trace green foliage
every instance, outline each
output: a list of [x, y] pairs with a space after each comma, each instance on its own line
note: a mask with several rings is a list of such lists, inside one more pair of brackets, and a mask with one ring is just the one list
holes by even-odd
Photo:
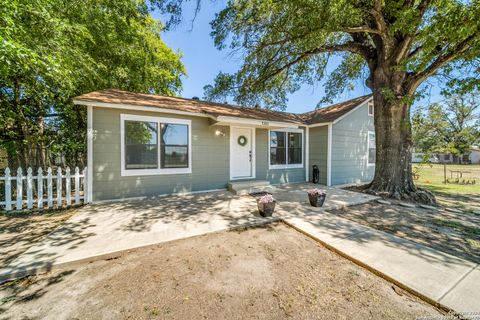
[[480, 94], [476, 92], [465, 95], [455, 95], [450, 97], [442, 103], [435, 103], [427, 107], [426, 110], [418, 109], [413, 116], [413, 133], [414, 145], [416, 150], [424, 153], [428, 157], [434, 153], [451, 153], [457, 156], [467, 153], [473, 145], [480, 142]]
[[119, 1], [103, 0], [69, 1], [51, 0], [0, 0], [0, 147], [6, 148], [11, 156], [20, 159], [21, 165], [43, 166], [45, 159], [35, 153], [46, 148], [64, 153], [72, 158], [72, 165], [81, 158], [85, 148], [85, 110], [72, 104], [71, 98], [82, 93], [107, 88], [116, 88], [140, 92], [175, 94], [181, 87], [180, 76], [185, 73], [178, 54], [169, 49], [161, 39], [162, 24], [150, 16], [147, 8], [152, 3], [141, 0], [123, 0]]
[[[434, 0], [389, 0], [385, 1], [315, 0], [273, 1], [269, 0], [230, 0], [212, 22], [212, 36], [218, 49], [228, 49], [242, 58], [243, 64], [238, 72], [231, 75], [220, 73], [213, 84], [205, 88], [205, 99], [222, 101], [228, 96], [232, 96], [236, 102], [247, 105], [261, 104], [270, 108], [284, 108], [289, 94], [299, 89], [302, 84], [313, 84], [326, 77], [325, 97], [321, 102], [330, 101], [346, 89], [351, 89], [354, 81], [363, 78], [372, 90], [390, 92], [392, 96], [412, 100], [419, 85], [430, 76], [440, 75], [450, 87], [455, 86], [466, 92], [472, 90], [480, 85], [478, 69], [480, 52], [480, 1]], [[171, 23], [178, 23], [183, 1], [164, 0], [156, 2], [158, 6], [173, 16]], [[341, 61], [332, 72], [326, 72], [329, 60], [333, 55], [341, 57]], [[196, 1], [198, 10], [200, 1]], [[385, 78], [378, 81], [381, 75]]]

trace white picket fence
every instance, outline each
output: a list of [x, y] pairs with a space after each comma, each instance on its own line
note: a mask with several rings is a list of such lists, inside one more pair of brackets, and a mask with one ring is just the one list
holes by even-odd
[[[9, 168], [5, 168], [5, 175], [0, 180], [4, 182], [4, 199], [0, 199], [0, 208], [6, 211], [17, 210], [43, 209], [68, 207], [74, 205], [78, 205], [86, 202], [87, 188], [87, 167], [81, 173], [77, 166], [72, 175], [69, 167], [66, 167], [64, 175], [61, 168], [57, 168], [56, 174], [52, 174], [52, 168], [47, 169], [46, 176], [40, 167], [36, 175], [33, 174], [32, 168], [28, 168], [26, 176], [23, 173], [22, 169], [18, 168], [16, 176], [12, 176]], [[12, 197], [12, 189], [16, 195]]]

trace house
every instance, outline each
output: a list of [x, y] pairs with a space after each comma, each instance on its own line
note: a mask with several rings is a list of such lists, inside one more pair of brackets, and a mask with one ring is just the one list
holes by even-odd
[[[430, 157], [429, 162], [434, 163], [444, 163], [451, 164], [455, 163], [466, 164], [480, 164], [480, 148], [475, 146], [469, 149], [469, 152], [461, 155], [460, 156], [449, 153], [438, 153], [434, 154]], [[420, 152], [412, 152], [412, 162], [419, 163], [424, 161], [424, 154]]]
[[96, 201], [224, 189], [230, 181], [248, 180], [262, 181], [271, 184], [282, 184], [308, 181], [312, 179], [312, 166], [317, 165], [319, 169], [319, 183], [331, 186], [368, 181], [373, 177], [375, 161], [375, 140], [372, 96], [364, 96], [302, 114], [278, 112], [257, 108], [249, 108], [197, 100], [113, 90], [104, 90], [81, 95], [74, 99], [74, 104], [87, 106], [88, 122], [88, 160], [88, 184], [87, 197], [89, 201]]

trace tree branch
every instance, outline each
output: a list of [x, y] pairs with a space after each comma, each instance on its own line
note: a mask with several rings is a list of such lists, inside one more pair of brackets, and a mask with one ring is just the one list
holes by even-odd
[[474, 33], [458, 44], [454, 49], [443, 55], [441, 55], [427, 67], [422, 71], [416, 74], [411, 74], [409, 82], [410, 91], [416, 89], [424, 80], [433, 75], [441, 68], [450, 62], [454, 60], [459, 56], [468, 50], [472, 41], [477, 37], [476, 33]]
[[321, 53], [334, 52], [349, 52], [362, 55], [363, 57], [368, 58], [369, 53], [367, 48], [360, 44], [355, 42], [347, 42], [347, 43], [335, 45], [326, 46], [322, 46], [306, 51], [302, 53], [296, 58], [285, 64], [279, 68], [273, 71], [269, 74], [265, 76], [260, 78], [253, 83], [256, 85], [274, 77], [283, 71], [290, 68], [297, 63], [310, 56]]

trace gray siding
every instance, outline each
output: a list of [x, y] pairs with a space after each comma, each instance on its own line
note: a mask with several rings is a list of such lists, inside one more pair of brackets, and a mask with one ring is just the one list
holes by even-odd
[[[301, 182], [305, 181], [305, 168], [283, 169], [269, 169], [268, 158], [268, 129], [260, 129], [256, 128], [256, 179], [263, 180], [268, 180], [272, 184], [279, 184]], [[303, 148], [304, 152], [303, 157], [305, 160], [305, 148]], [[304, 145], [305, 141], [302, 142]]]
[[310, 128], [309, 132], [310, 136], [309, 141], [309, 152], [310, 156], [309, 161], [309, 180], [312, 181], [313, 176], [312, 172], [313, 172], [312, 166], [316, 164], [319, 168], [319, 183], [327, 185], [327, 158], [328, 136], [328, 128], [329, 127], [325, 126]]
[[[224, 137], [214, 135], [219, 126], [212, 126], [208, 118], [200, 117], [193, 117], [163, 113], [134, 111], [93, 107], [93, 127], [94, 131], [93, 150], [93, 201], [149, 196], [226, 188], [230, 175], [230, 158], [229, 154], [230, 142], [229, 127], [220, 127], [226, 133]], [[183, 174], [132, 176], [121, 176], [120, 164], [121, 160], [120, 114], [132, 114], [159, 117], [190, 119], [192, 123], [192, 174]], [[256, 179], [268, 180], [273, 184], [278, 184], [305, 181], [305, 168], [293, 169], [284, 169], [268, 170], [268, 129], [256, 129]]]
[[[225, 188], [229, 178], [229, 127], [222, 127], [227, 134], [223, 137], [214, 135], [218, 127], [211, 127], [208, 119], [201, 117], [190, 117], [167, 114], [100, 108], [93, 108], [93, 127], [94, 131], [93, 152], [93, 201], [166, 194]], [[120, 173], [120, 162], [121, 158], [120, 149], [120, 116], [123, 113], [173, 118], [186, 118], [192, 120], [192, 174], [186, 174], [135, 176], [122, 177]]]
[[364, 182], [370, 181], [373, 177], [375, 166], [367, 166], [367, 143], [368, 131], [374, 131], [374, 121], [373, 116], [368, 115], [367, 103], [364, 104], [356, 109], [346, 117], [333, 125], [332, 132], [332, 165], [331, 172], [333, 185]]

